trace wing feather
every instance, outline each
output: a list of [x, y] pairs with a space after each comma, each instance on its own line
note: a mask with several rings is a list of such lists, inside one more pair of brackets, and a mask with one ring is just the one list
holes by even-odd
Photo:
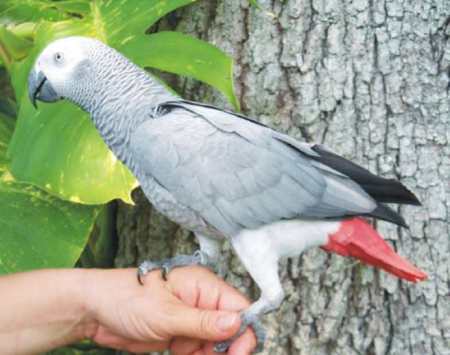
[[132, 133], [130, 145], [140, 177], [150, 176], [170, 192], [179, 203], [191, 208], [201, 215], [203, 219], [226, 235], [234, 235], [244, 228], [255, 228], [278, 220], [302, 217], [336, 217], [354, 213], [361, 214], [369, 212], [375, 208], [375, 203], [359, 186], [343, 175], [334, 175], [313, 165], [313, 161], [303, 154], [299, 154], [298, 149], [309, 150], [307, 146], [268, 128], [213, 108], [185, 104], [165, 110], [163, 116], [145, 121]]

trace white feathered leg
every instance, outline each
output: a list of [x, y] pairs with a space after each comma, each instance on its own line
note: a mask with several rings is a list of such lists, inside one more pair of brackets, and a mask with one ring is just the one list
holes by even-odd
[[235, 338], [242, 334], [248, 326], [252, 326], [257, 338], [257, 351], [262, 349], [266, 336], [265, 331], [260, 322], [260, 317], [264, 314], [273, 311], [279, 307], [284, 297], [284, 293], [281, 284], [278, 273], [278, 255], [271, 245], [264, 230], [256, 231], [244, 231], [232, 239], [232, 244], [235, 250], [245, 267], [261, 290], [260, 298], [248, 308], [242, 312], [241, 316], [242, 320], [241, 328], [237, 334], [231, 339], [217, 344], [215, 350], [219, 352], [225, 352], [231, 344]]
[[216, 345], [216, 351], [225, 352], [233, 340], [238, 336], [250, 325], [254, 329], [258, 342], [258, 349], [262, 350], [265, 337], [265, 332], [259, 321], [262, 315], [278, 309], [284, 298], [284, 294], [278, 273], [278, 263], [280, 258], [300, 255], [305, 250], [315, 246], [324, 245], [328, 239], [328, 235], [339, 227], [339, 222], [331, 221], [327, 222], [302, 220], [279, 221], [256, 230], [245, 230], [236, 236], [232, 238], [231, 242], [235, 250], [245, 267], [261, 290], [260, 298], [248, 308], [242, 312], [242, 326], [238, 334], [229, 340]]

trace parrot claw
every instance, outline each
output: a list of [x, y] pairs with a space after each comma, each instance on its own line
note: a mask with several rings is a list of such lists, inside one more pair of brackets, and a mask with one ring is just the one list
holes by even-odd
[[139, 265], [137, 273], [137, 277], [139, 284], [144, 285], [144, 277], [150, 272], [154, 270], [159, 269], [162, 267], [161, 263], [148, 261], [144, 261]]
[[161, 267], [161, 275], [164, 281], [167, 281], [167, 277], [169, 272], [170, 272], [170, 268], [166, 265], [164, 263]]
[[166, 259], [158, 262], [146, 261], [143, 262], [139, 265], [137, 273], [137, 277], [139, 284], [144, 285], [143, 279], [145, 275], [154, 270], [160, 269], [163, 280], [167, 281], [167, 277], [170, 271], [175, 268], [184, 266], [195, 265], [201, 265], [208, 266], [208, 257], [205, 253], [198, 249], [193, 255], [179, 255], [172, 258]]
[[266, 338], [266, 332], [264, 328], [258, 318], [254, 316], [250, 316], [242, 312], [241, 317], [242, 322], [239, 330], [232, 338], [216, 344], [214, 348], [214, 352], [222, 353], [226, 352], [234, 341], [243, 334], [248, 327], [251, 326], [255, 334], [257, 341], [256, 348], [254, 352], [260, 352], [264, 349], [264, 345]]
[[144, 285], [143, 281], [142, 276], [139, 271], [138, 269], [137, 276], [138, 283], [142, 286]]

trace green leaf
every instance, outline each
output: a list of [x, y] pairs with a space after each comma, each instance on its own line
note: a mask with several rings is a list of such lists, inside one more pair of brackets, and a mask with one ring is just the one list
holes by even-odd
[[2, 0], [0, 4], [0, 17], [2, 21], [8, 23], [27, 22], [29, 21], [34, 22], [39, 20], [56, 21], [64, 20], [73, 16], [73, 13], [77, 13], [81, 15], [85, 13], [89, 10], [89, 0], [71, 0], [63, 1], [33, 0]]
[[12, 32], [7, 29], [4, 25], [0, 25], [0, 56], [2, 57], [2, 61], [8, 66], [12, 61], [16, 61], [22, 59], [27, 56], [28, 53], [32, 46], [31, 42], [16, 35]]
[[85, 206], [62, 201], [40, 190], [29, 185], [0, 180], [0, 235], [0, 274], [15, 272], [39, 268], [54, 267], [72, 267], [80, 255], [88, 238], [97, 214], [98, 208], [94, 206]]
[[68, 15], [79, 15], [84, 16], [88, 15], [91, 9], [90, 6], [90, 0], [66, 0], [64, 1], [54, 1], [53, 4], [58, 10], [60, 12], [65, 12], [67, 16]]
[[28, 184], [14, 181], [7, 168], [6, 149], [12, 133], [15, 121], [9, 117], [0, 112], [0, 238], [0, 274], [47, 267], [68, 267], [73, 266], [83, 250], [100, 208], [96, 206], [87, 206], [66, 202], [51, 196], [47, 193]]
[[40, 109], [36, 111], [26, 98], [21, 105], [17, 127], [8, 152], [13, 158], [11, 162], [11, 172], [19, 180], [35, 184], [67, 200], [89, 204], [101, 204], [116, 198], [120, 198], [128, 203], [132, 203], [131, 194], [132, 189], [137, 186], [137, 182], [125, 166], [121, 164], [109, 150], [94, 127], [88, 115], [78, 108], [66, 102], [62, 102], [51, 104], [40, 104]]
[[220, 90], [237, 109], [239, 109], [239, 103], [234, 93], [233, 86], [233, 63], [232, 59], [216, 47], [206, 42], [187, 35], [176, 32], [160, 32], [152, 35], [142, 35], [125, 44], [121, 49], [122, 53], [126, 56], [132, 58], [134, 62], [141, 66], [147, 67], [151, 67], [185, 76], [191, 77], [204, 82], [213, 86]]
[[166, 14], [178, 8], [195, 2], [197, 0], [154, 0], [140, 1], [134, 0], [110, 1], [104, 1], [94, 0], [92, 3], [92, 20], [96, 29], [99, 38], [106, 42], [111, 46], [116, 48], [130, 40], [137, 35], [144, 34], [147, 29]]
[[6, 171], [8, 162], [7, 155], [6, 153], [8, 144], [11, 138], [14, 126], [14, 120], [0, 112], [0, 176]]
[[25, 39], [32, 41], [34, 40], [34, 33], [37, 26], [37, 24], [32, 22], [26, 22], [15, 25], [10, 25], [6, 28], [20, 38]]

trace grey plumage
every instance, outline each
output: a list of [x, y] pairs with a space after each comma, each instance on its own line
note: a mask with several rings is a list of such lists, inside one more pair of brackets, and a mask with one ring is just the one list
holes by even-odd
[[[229, 239], [242, 261], [262, 290], [260, 299], [243, 312], [243, 328], [251, 323], [261, 342], [264, 337], [258, 322], [259, 316], [278, 307], [284, 297], [277, 271], [279, 257], [297, 255], [307, 248], [326, 244], [329, 236], [340, 227], [339, 221], [348, 216], [361, 215], [382, 218], [404, 226], [404, 220], [396, 213], [380, 202], [417, 203], [416, 197], [398, 182], [377, 177], [366, 170], [320, 147], [303, 143], [241, 115], [203, 104], [186, 101], [174, 96], [164, 86], [114, 50], [96, 40], [79, 37], [71, 37], [51, 43], [39, 57], [29, 78], [29, 92], [31, 100], [55, 101], [62, 98], [67, 98], [87, 111], [104, 140], [117, 157], [126, 164], [138, 179], [145, 194], [156, 208], [173, 220], [196, 234], [202, 250], [193, 256], [184, 256], [161, 262], [144, 262], [139, 269], [139, 276], [160, 266], [165, 269], [190, 263], [211, 264], [216, 263], [219, 252], [217, 240]], [[65, 63], [55, 63], [55, 53], [64, 52]], [[219, 348], [226, 349], [226, 343]]]
[[301, 217], [339, 217], [345, 215], [370, 213], [377, 205], [356, 183], [341, 174], [334, 174], [311, 164], [309, 158], [285, 144], [285, 136], [266, 127], [241, 119], [219, 110], [181, 101], [163, 105], [169, 110], [155, 118], [150, 118], [140, 124], [131, 136], [130, 148], [136, 164], [135, 172], [137, 176], [152, 177], [178, 201], [200, 215], [204, 220], [227, 236], [236, 235], [241, 229], [254, 228], [282, 219]]

